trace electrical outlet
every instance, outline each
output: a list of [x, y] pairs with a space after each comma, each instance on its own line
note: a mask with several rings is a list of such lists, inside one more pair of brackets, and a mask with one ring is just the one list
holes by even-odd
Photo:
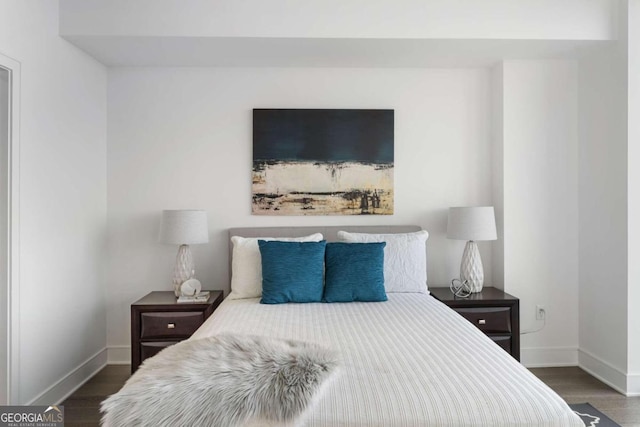
[[545, 307], [541, 305], [537, 305], [536, 308], [536, 320], [544, 320], [546, 315], [546, 309]]

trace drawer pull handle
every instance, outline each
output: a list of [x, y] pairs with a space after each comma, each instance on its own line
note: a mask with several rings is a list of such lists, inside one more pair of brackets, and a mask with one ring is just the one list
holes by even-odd
[[486, 320], [484, 319], [479, 319], [478, 322], [478, 324], [483, 325], [487, 324], [486, 323]]
[[169, 323], [167, 326], [168, 329], [173, 329], [175, 328], [175, 324], [173, 323]]

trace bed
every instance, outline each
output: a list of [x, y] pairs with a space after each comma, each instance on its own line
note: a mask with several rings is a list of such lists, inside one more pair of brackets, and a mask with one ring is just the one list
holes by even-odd
[[[169, 347], [146, 361], [118, 393], [103, 402], [104, 421], [106, 426], [141, 425], [235, 425], [239, 423], [185, 421], [187, 416], [193, 419], [216, 419], [221, 409], [235, 413], [226, 402], [236, 402], [235, 385], [244, 390], [239, 396], [243, 403], [247, 396], [263, 392], [262, 387], [252, 386], [254, 377], [271, 370], [277, 375], [285, 375], [268, 359], [266, 365], [256, 361], [262, 356], [253, 350], [228, 358], [231, 350], [218, 346], [224, 340], [292, 340], [337, 354], [338, 369], [316, 394], [302, 416], [294, 419], [295, 426], [320, 427], [365, 426], [369, 427], [466, 426], [580, 426], [584, 425], [560, 397], [467, 320], [429, 294], [426, 287], [426, 232], [415, 226], [387, 226], [383, 227], [290, 227], [229, 229], [233, 244], [229, 251], [236, 256], [230, 263], [232, 293], [188, 340]], [[333, 241], [350, 237], [344, 232], [359, 233], [366, 242], [376, 233], [393, 233], [384, 243], [360, 246], [365, 249], [388, 250], [399, 241], [410, 246], [417, 234], [422, 239], [412, 252], [421, 252], [417, 258], [406, 250], [407, 258], [385, 252], [378, 262], [384, 262], [384, 299], [378, 302], [327, 303], [323, 302], [263, 304], [257, 292], [266, 297], [268, 272], [253, 270], [246, 266], [266, 267], [263, 246], [272, 244], [254, 238], [298, 238], [305, 248], [326, 245], [322, 239]], [[417, 281], [423, 292], [411, 291], [411, 281], [395, 283], [387, 264], [393, 260], [405, 263], [402, 268], [425, 275]], [[328, 245], [320, 260], [320, 284], [326, 297], [330, 284], [331, 261]], [[239, 370], [229, 367], [237, 360], [249, 369], [249, 381], [235, 383]], [[332, 246], [356, 251], [358, 246], [340, 243]], [[344, 275], [356, 269], [349, 259]], [[277, 407], [287, 399], [270, 399]], [[235, 349], [245, 345], [241, 341], [230, 344]], [[178, 388], [182, 397], [180, 406], [176, 404]], [[192, 353], [181, 353], [183, 349], [196, 348]], [[358, 274], [354, 282], [365, 283]], [[253, 280], [255, 287], [245, 286]]]
[[[455, 312], [426, 293], [389, 293], [387, 302], [358, 302], [339, 304], [260, 304], [260, 298], [227, 299], [193, 336], [192, 340], [219, 334], [249, 334], [313, 342], [339, 351], [343, 366], [340, 374], [325, 391], [306, 419], [305, 426], [465, 426], [469, 425], [540, 426], [584, 426], [580, 420], [560, 397], [475, 327]], [[230, 236], [257, 237], [284, 237], [300, 236], [319, 231], [330, 241], [335, 241], [338, 230], [377, 233], [404, 233], [419, 230], [416, 226], [391, 226], [387, 227], [290, 227], [230, 229]]]

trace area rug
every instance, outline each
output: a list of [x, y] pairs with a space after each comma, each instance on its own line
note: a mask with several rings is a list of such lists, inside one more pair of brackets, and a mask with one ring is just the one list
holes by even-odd
[[582, 404], [570, 404], [569, 407], [579, 416], [587, 427], [620, 427], [620, 425], [613, 421], [605, 415], [588, 403]]

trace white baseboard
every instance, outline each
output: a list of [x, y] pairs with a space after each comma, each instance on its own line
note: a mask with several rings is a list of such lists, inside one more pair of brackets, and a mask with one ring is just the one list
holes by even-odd
[[131, 347], [127, 345], [118, 345], [116, 346], [109, 346], [107, 349], [108, 356], [107, 357], [108, 364], [120, 365], [124, 365], [131, 364]]
[[535, 347], [531, 348], [521, 348], [521, 362], [524, 366], [529, 368], [546, 367], [577, 366], [578, 364], [578, 349], [575, 347]]
[[627, 374], [584, 349], [579, 349], [579, 366], [584, 370], [593, 376], [611, 387], [617, 391], [627, 396], [640, 396], [640, 374]]
[[99, 371], [107, 365], [107, 349], [105, 348], [95, 354], [48, 388], [43, 392], [30, 401], [25, 404], [30, 405], [48, 405], [59, 404], [85, 383]]
[[629, 374], [627, 377], [627, 391], [626, 395], [630, 397], [635, 397], [640, 396], [640, 374]]

